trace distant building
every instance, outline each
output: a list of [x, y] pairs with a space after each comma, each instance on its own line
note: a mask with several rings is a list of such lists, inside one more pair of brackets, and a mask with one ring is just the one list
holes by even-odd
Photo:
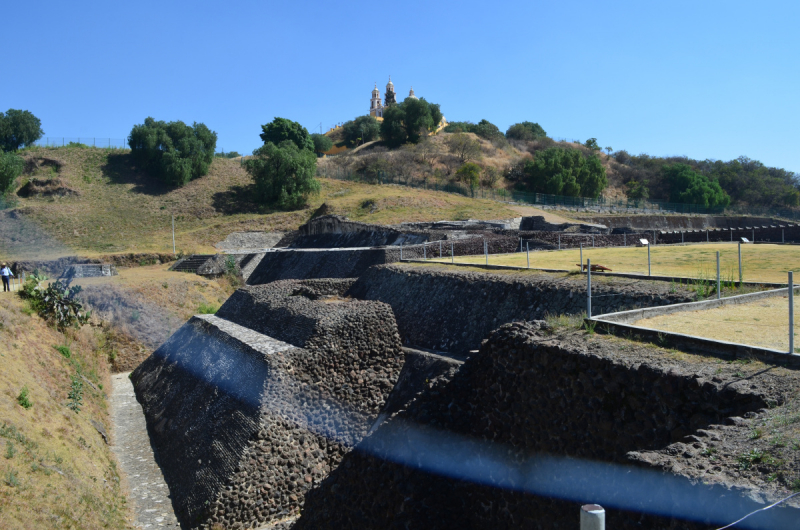
[[[372, 96], [370, 102], [370, 109], [369, 114], [374, 117], [379, 121], [382, 121], [384, 109], [389, 106], [396, 104], [396, 95], [390, 75], [389, 80], [386, 86], [385, 101], [385, 106], [382, 102], [380, 92], [376, 83], [372, 92]], [[415, 95], [412, 87], [411, 87], [408, 98], [419, 99]]]

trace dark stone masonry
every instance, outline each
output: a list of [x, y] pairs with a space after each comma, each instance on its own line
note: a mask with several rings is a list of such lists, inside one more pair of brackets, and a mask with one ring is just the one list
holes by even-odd
[[[348, 296], [360, 299], [381, 301], [391, 306], [404, 344], [463, 355], [479, 347], [482, 340], [500, 325], [515, 321], [543, 319], [546, 315], [579, 314], [586, 310], [586, 277], [540, 274], [498, 274], [470, 272], [409, 265], [385, 265], [371, 268], [358, 279], [347, 292]], [[668, 283], [605, 278], [593, 286], [593, 307], [597, 314], [641, 307], [647, 307], [693, 301], [694, 295], [680, 287], [673, 290]]]
[[146, 416], [153, 446], [167, 481], [179, 519], [186, 528], [207, 528], [216, 523], [231, 527], [240, 522], [249, 527], [296, 514], [302, 504], [304, 492], [318, 483], [369, 430], [400, 375], [404, 356], [390, 308], [385, 304], [365, 301], [313, 300], [301, 291], [336, 287], [289, 281], [240, 289], [214, 316], [194, 317], [133, 372], [132, 380]]

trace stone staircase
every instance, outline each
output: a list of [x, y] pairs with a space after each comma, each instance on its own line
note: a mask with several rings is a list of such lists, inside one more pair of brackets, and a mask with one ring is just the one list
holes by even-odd
[[197, 270], [207, 261], [216, 255], [211, 254], [195, 254], [178, 260], [169, 270], [173, 271], [197, 273]]

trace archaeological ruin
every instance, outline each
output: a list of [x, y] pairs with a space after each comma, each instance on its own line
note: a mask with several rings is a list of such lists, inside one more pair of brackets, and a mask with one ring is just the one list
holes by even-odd
[[[606, 508], [609, 529], [720, 527], [779, 499], [783, 479], [757, 481], [749, 474], [765, 461], [753, 458], [745, 469], [741, 454], [758, 422], [770, 422], [795, 402], [800, 375], [795, 368], [768, 361], [736, 362], [714, 353], [681, 350], [665, 344], [577, 329], [587, 305], [585, 274], [434, 265], [423, 258], [596, 246], [618, 246], [654, 236], [657, 242], [724, 241], [749, 233], [764, 241], [798, 241], [800, 227], [766, 219], [589, 219], [581, 223], [552, 224], [535, 217], [513, 220], [371, 225], [333, 216], [319, 216], [295, 232], [279, 235], [238, 234], [218, 246], [227, 254], [187, 257], [172, 268], [200, 274], [220, 274], [234, 263], [246, 282], [212, 315], [198, 315], [189, 320], [130, 374], [146, 418], [151, 443], [169, 488], [171, 501], [183, 528], [266, 528], [323, 529], [578, 528], [579, 506], [594, 502]], [[605, 276], [594, 284], [596, 314], [693, 301], [696, 294], [685, 285], [640, 278]], [[800, 504], [798, 498], [747, 519], [747, 528], [797, 528]], [[800, 463], [784, 461], [784, 475], [795, 477]]]

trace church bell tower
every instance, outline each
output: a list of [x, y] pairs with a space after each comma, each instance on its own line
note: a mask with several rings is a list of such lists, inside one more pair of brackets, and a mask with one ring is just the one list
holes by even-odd
[[375, 87], [372, 92], [372, 96], [370, 106], [370, 115], [377, 118], [380, 117], [382, 118], [383, 108], [379, 89], [377, 89], [377, 83], [375, 83]]

